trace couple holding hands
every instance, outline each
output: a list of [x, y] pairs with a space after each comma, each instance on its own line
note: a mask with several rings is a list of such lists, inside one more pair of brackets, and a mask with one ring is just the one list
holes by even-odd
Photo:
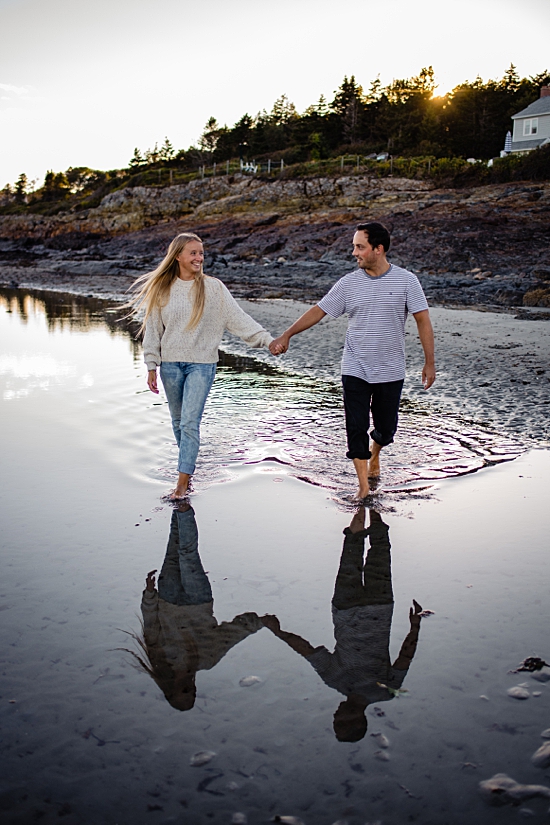
[[[325, 317], [349, 316], [342, 362], [342, 381], [348, 449], [346, 456], [353, 461], [359, 484], [357, 494], [358, 502], [370, 494], [369, 479], [380, 475], [379, 456], [381, 449], [391, 443], [397, 429], [399, 404], [405, 375], [405, 323], [409, 312], [414, 316], [425, 358], [421, 381], [427, 390], [435, 380], [434, 340], [427, 302], [417, 277], [411, 272], [389, 262], [386, 257], [390, 244], [390, 235], [386, 227], [376, 221], [358, 225], [353, 237], [353, 253], [358, 268], [338, 280], [326, 295], [277, 338], [273, 338], [264, 328], [242, 310], [222, 282], [203, 273], [204, 249], [199, 236], [189, 233], [179, 234], [171, 243], [164, 259], [157, 269], [137, 279], [131, 304], [136, 312], [145, 310], [142, 326], [144, 357], [148, 372], [147, 384], [151, 392], [158, 393], [157, 369], [166, 393], [175, 437], [179, 448], [178, 481], [169, 498], [175, 501], [185, 498], [200, 446], [200, 424], [206, 401], [215, 377], [219, 345], [226, 329], [252, 347], [267, 347], [275, 357], [288, 351], [291, 337], [312, 327]], [[371, 415], [373, 428], [369, 434]]]

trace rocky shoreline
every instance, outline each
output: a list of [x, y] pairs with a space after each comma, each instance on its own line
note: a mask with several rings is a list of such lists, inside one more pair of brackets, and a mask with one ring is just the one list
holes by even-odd
[[499, 184], [466, 190], [436, 189], [430, 182], [405, 179], [380, 179], [355, 176], [330, 179], [265, 181], [239, 176], [204, 180], [165, 188], [130, 187], [108, 195], [95, 209], [51, 215], [0, 215], [0, 284], [5, 286], [38, 287], [102, 296], [124, 293], [137, 276], [155, 267], [173, 236], [182, 231], [195, 231], [204, 239], [207, 251], [206, 271], [222, 279], [239, 298], [280, 298], [316, 302], [338, 278], [355, 265], [350, 255], [352, 231], [358, 221], [380, 219], [392, 229], [391, 261], [416, 271], [432, 304], [492, 308], [521, 308], [520, 315], [545, 320], [550, 313], [550, 260], [548, 229], [550, 213], [550, 183]]

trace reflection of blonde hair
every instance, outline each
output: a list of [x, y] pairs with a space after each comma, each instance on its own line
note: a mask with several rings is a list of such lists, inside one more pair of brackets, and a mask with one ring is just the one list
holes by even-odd
[[[202, 243], [200, 237], [193, 233], [181, 233], [172, 240], [165, 257], [161, 263], [153, 272], [147, 273], [137, 278], [132, 287], [136, 292], [129, 304], [137, 314], [143, 308], [145, 312], [140, 331], [144, 331], [148, 317], [154, 308], [165, 306], [167, 302], [170, 289], [173, 283], [179, 274], [179, 265], [177, 258], [187, 244], [193, 241]], [[205, 277], [202, 268], [194, 275], [194, 303], [188, 329], [192, 330], [197, 326], [203, 314], [205, 302]]]
[[145, 672], [153, 679], [164, 694], [169, 704], [177, 710], [184, 711], [191, 709], [194, 705], [196, 696], [195, 675], [198, 668], [198, 652], [195, 645], [191, 655], [188, 669], [178, 671], [167, 660], [162, 646], [148, 645], [142, 623], [141, 634], [127, 631], [123, 631], [132, 637], [138, 646], [138, 652], [128, 648], [116, 648], [130, 654], [134, 660], [138, 669]]

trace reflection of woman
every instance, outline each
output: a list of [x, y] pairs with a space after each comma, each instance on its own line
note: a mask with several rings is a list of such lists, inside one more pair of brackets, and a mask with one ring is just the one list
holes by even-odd
[[[281, 630], [277, 617], [271, 616], [262, 617], [262, 622], [291, 647], [306, 658], [329, 687], [334, 688], [347, 697], [334, 714], [334, 732], [339, 741], [356, 741], [364, 737], [368, 725], [364, 711], [370, 703], [391, 700], [401, 686], [416, 650], [422, 608], [415, 601], [410, 613], [410, 630], [393, 665], [389, 655], [389, 645], [393, 607], [390, 548], [387, 526], [375, 511], [370, 510], [370, 527], [365, 531], [365, 508], [360, 508], [345, 532], [344, 544], [332, 602], [335, 641], [335, 651], [331, 653], [323, 646], [315, 648], [300, 636]], [[364, 540], [368, 534], [371, 545], [363, 566]]]
[[158, 367], [167, 398], [174, 432], [179, 449], [178, 482], [170, 498], [177, 499], [185, 497], [191, 475], [194, 471], [200, 443], [200, 424], [207, 397], [215, 377], [218, 348], [225, 330], [237, 335], [252, 347], [267, 347], [273, 337], [241, 309], [221, 281], [203, 274], [204, 249], [200, 237], [190, 233], [182, 233], [172, 241], [165, 258], [156, 270], [138, 278], [133, 286], [140, 287], [132, 303], [136, 309], [144, 308], [144, 356], [148, 371], [147, 383], [152, 392], [158, 393], [157, 374]]
[[163, 691], [168, 701], [174, 708], [184, 711], [193, 707], [196, 694], [195, 680], [197, 671], [212, 669], [230, 649], [263, 626], [256, 613], [244, 613], [235, 617], [231, 622], [218, 623], [213, 614], [213, 601], [210, 583], [202, 565], [198, 550], [198, 531], [193, 508], [184, 500], [172, 514], [170, 533], [165, 557], [158, 581], [158, 592], [155, 586], [154, 570], [148, 574], [142, 599], [143, 637], [140, 644], [148, 661], [138, 657], [141, 664], [154, 679]]

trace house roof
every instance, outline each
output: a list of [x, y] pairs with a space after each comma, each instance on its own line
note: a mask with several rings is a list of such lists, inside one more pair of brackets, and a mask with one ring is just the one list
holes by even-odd
[[511, 151], [525, 151], [535, 149], [542, 145], [550, 139], [542, 137], [537, 139], [532, 139], [520, 141], [513, 141], [511, 145]]
[[523, 110], [512, 116], [512, 119], [537, 116], [537, 115], [550, 114], [550, 96], [546, 96], [538, 99]]

